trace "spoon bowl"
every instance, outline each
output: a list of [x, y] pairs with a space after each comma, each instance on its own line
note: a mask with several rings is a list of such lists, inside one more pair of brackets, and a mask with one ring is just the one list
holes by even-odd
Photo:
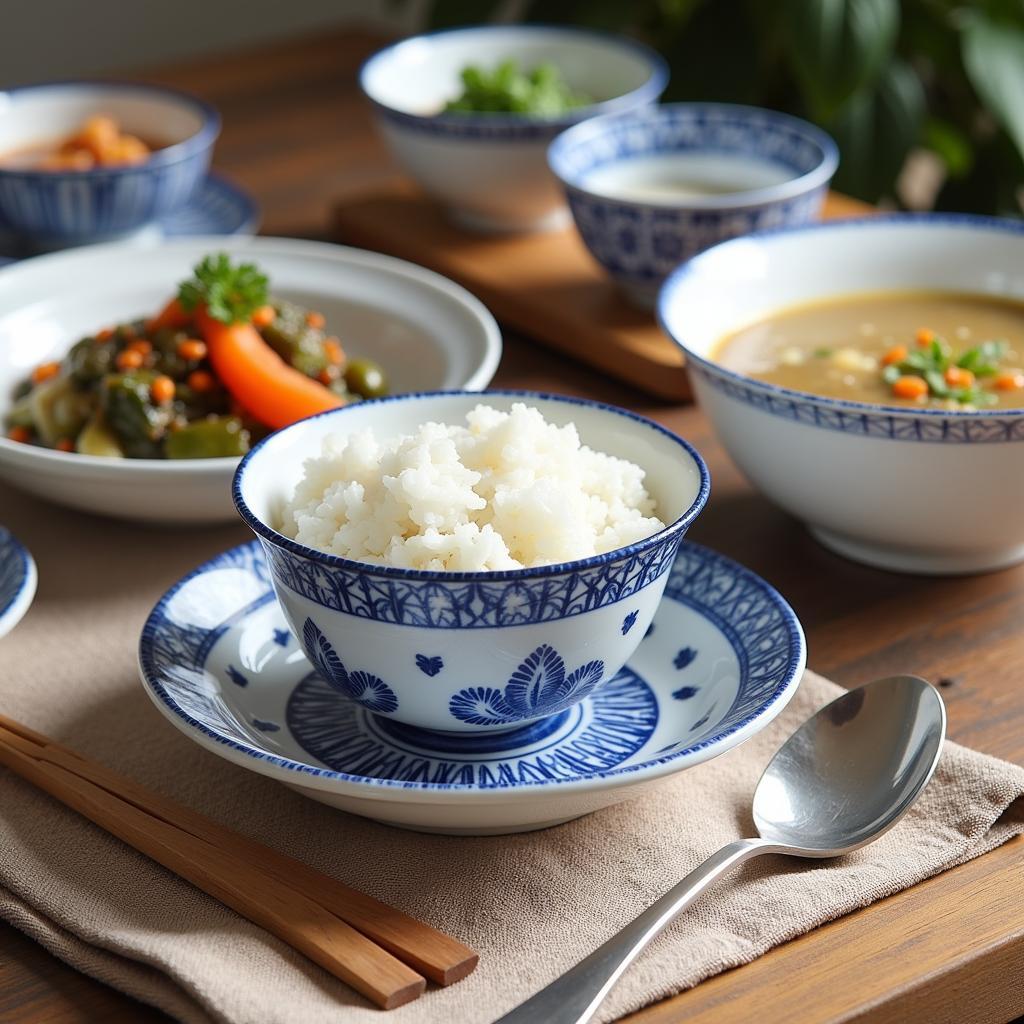
[[935, 769], [945, 733], [946, 715], [939, 692], [921, 678], [906, 675], [885, 678], [846, 693], [806, 721], [774, 756], [761, 777], [753, 798], [753, 819], [763, 840], [788, 847], [803, 856], [828, 857], [850, 852], [870, 842], [890, 828], [909, 810]]

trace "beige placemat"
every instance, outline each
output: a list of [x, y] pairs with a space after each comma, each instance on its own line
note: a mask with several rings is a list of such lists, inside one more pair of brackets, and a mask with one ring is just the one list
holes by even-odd
[[[397, 1024], [476, 1024], [492, 1020], [583, 957], [721, 844], [751, 832], [750, 795], [762, 767], [797, 723], [840, 691], [809, 672], [789, 708], [763, 733], [728, 755], [679, 775], [648, 795], [549, 831], [495, 838], [438, 838], [396, 830], [337, 812], [205, 752], [182, 736], [150, 705], [136, 678], [136, 640], [147, 612], [162, 591], [196, 563], [247, 537], [241, 528], [168, 531], [108, 522], [50, 508], [0, 488], [0, 519], [30, 546], [41, 570], [37, 601], [22, 624], [0, 643], [0, 710], [149, 785], [444, 929], [479, 949], [481, 965], [468, 980], [385, 1015]], [[385, 1018], [360, 997], [256, 927], [0, 768], [0, 915], [71, 964], [188, 1022], [226, 1021], [241, 1024], [352, 1024]], [[742, 868], [686, 912], [631, 968], [604, 1006], [599, 1020], [610, 1020], [756, 956], [782, 941], [978, 854], [1024, 830], [1024, 770], [949, 743], [933, 783], [906, 820], [872, 846], [833, 865], [765, 858]]]

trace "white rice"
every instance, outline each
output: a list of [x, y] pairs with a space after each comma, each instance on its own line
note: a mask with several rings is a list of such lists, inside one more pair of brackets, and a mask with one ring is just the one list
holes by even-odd
[[466, 415], [466, 426], [425, 423], [412, 435], [378, 439], [370, 429], [325, 439], [321, 455], [305, 461], [304, 474], [282, 516], [281, 532], [310, 547], [363, 562], [426, 570], [481, 571], [531, 567], [590, 557], [640, 541], [665, 527], [643, 483], [645, 473], [638, 465], [582, 446], [574, 424], [559, 427], [546, 421], [538, 409], [517, 403], [506, 413], [481, 404]]

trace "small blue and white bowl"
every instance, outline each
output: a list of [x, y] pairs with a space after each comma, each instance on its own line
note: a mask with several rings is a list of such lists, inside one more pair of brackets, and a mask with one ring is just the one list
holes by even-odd
[[984, 572], [1024, 561], [1024, 408], [957, 410], [878, 405], [811, 394], [768, 383], [723, 365], [718, 356], [719, 344], [734, 332], [790, 307], [864, 293], [929, 291], [974, 294], [1024, 302], [1024, 223], [965, 215], [902, 214], [831, 222], [737, 238], [708, 250], [678, 269], [665, 283], [659, 301], [660, 324], [684, 352], [697, 399], [736, 465], [773, 501], [805, 522], [817, 539], [840, 554], [871, 565], [904, 572], [935, 574]]
[[[554, 229], [569, 223], [563, 195], [547, 167], [546, 151], [551, 140], [568, 126], [597, 115], [628, 111], [656, 102], [668, 82], [666, 62], [652, 49], [625, 38], [573, 27], [496, 25], [450, 30], [413, 37], [386, 48], [367, 60], [359, 75], [361, 88], [374, 107], [380, 129], [398, 160], [427, 193], [442, 203], [462, 226], [486, 232], [511, 232]], [[443, 113], [446, 102], [461, 95], [460, 71], [472, 64], [488, 70], [511, 58], [526, 72], [543, 63], [554, 64], [572, 89], [593, 98], [594, 102], [555, 118], [508, 113]]]
[[[304, 420], [270, 436], [243, 459], [234, 479], [235, 508], [264, 545], [278, 602], [303, 650], [341, 698], [408, 725], [443, 732], [491, 732], [509, 729], [568, 709], [612, 679], [638, 646], [655, 614], [682, 536], [706, 503], [710, 484], [707, 470], [698, 453], [683, 440], [653, 422], [616, 407], [576, 399], [523, 392], [500, 391], [487, 393], [443, 392], [411, 394], [353, 405]], [[371, 428], [380, 438], [413, 432], [424, 422], [458, 423], [481, 401], [502, 410], [522, 401], [539, 408], [549, 422], [575, 424], [585, 445], [639, 463], [666, 528], [641, 542], [581, 561], [498, 572], [437, 572], [373, 565], [310, 549], [277, 532], [281, 508], [292, 497], [306, 458], [319, 454], [324, 437]]]
[[[82, 82], [40, 84], [0, 91], [0, 228], [19, 236], [39, 250], [111, 240], [135, 234], [162, 217], [183, 207], [206, 175], [221, 118], [213, 108], [195, 98], [172, 89], [141, 84]], [[99, 114], [114, 117], [123, 130], [157, 147], [144, 163], [131, 166], [61, 171], [4, 167], [3, 154], [52, 141], [56, 142], [76, 132], [88, 117]]]
[[838, 147], [821, 129], [788, 115], [752, 107], [705, 103], [679, 103], [591, 120], [564, 131], [551, 145], [548, 156], [551, 169], [564, 186], [577, 229], [593, 255], [639, 306], [652, 308], [661, 282], [678, 264], [713, 244], [761, 229], [804, 224], [819, 217], [826, 190], [838, 164]]

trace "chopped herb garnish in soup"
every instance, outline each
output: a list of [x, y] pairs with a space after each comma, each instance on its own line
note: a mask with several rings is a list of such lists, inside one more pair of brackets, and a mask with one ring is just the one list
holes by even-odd
[[722, 365], [751, 377], [794, 390], [867, 403], [958, 410], [1024, 407], [1024, 304], [988, 296], [939, 292], [897, 292], [853, 295], [785, 309], [726, 337], [717, 349], [716, 358]]
[[348, 359], [339, 338], [329, 333], [323, 313], [268, 296], [268, 280], [253, 263], [233, 264], [226, 254], [207, 256], [179, 287], [177, 296], [152, 318], [131, 320], [103, 327], [77, 342], [62, 360], [40, 363], [16, 389], [4, 424], [11, 440], [82, 454], [111, 457], [185, 459], [242, 456], [254, 440], [307, 415], [364, 398], [378, 397], [387, 391], [382, 369], [367, 359]]
[[544, 116], [556, 116], [592, 102], [590, 97], [573, 91], [564, 80], [557, 67], [549, 63], [540, 64], [528, 72], [521, 71], [515, 60], [506, 60], [490, 71], [475, 65], [466, 66], [460, 74], [464, 92], [446, 104], [443, 112], [514, 113]]

